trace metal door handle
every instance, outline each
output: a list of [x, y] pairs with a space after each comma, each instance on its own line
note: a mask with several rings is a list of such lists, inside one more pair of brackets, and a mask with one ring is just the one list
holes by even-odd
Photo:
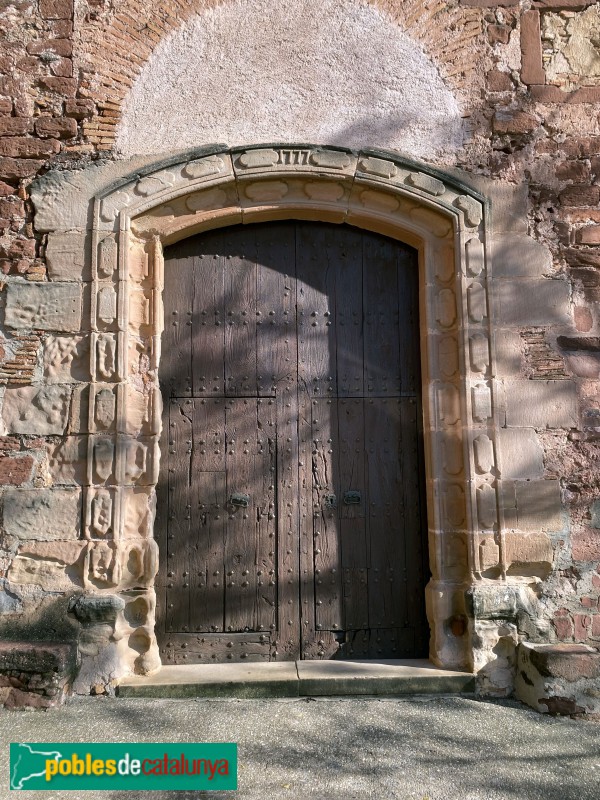
[[233, 493], [230, 497], [230, 504], [236, 507], [247, 508], [249, 504], [250, 500], [250, 496], [246, 494], [240, 493]]
[[354, 490], [344, 492], [343, 501], [345, 505], [360, 504], [361, 502], [361, 492]]

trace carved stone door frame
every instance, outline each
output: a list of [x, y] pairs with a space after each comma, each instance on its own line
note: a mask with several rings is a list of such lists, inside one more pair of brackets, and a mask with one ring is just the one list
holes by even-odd
[[[88, 577], [87, 591], [120, 595], [124, 604], [120, 672], [151, 672], [160, 665], [154, 632], [156, 552], [151, 525], [139, 521], [153, 506], [158, 473], [161, 400], [157, 374], [163, 324], [163, 246], [210, 228], [288, 218], [351, 224], [408, 243], [419, 253], [421, 344], [429, 549], [432, 577], [426, 591], [431, 636], [430, 657], [436, 664], [450, 668], [472, 668], [475, 660], [466, 591], [482, 577], [481, 555], [485, 556], [486, 577], [500, 581], [506, 574], [501, 515], [495, 466], [497, 422], [494, 410], [494, 350], [489, 311], [485, 205], [482, 197], [453, 179], [384, 151], [354, 152], [338, 148], [274, 145], [239, 149], [208, 148], [125, 177], [94, 197], [91, 230], [81, 237], [82, 248], [91, 245], [91, 278], [87, 303], [89, 319], [82, 324], [91, 337], [88, 461], [84, 527], [86, 557], [91, 564], [111, 552], [116, 569], [109, 583]], [[136, 369], [141, 359], [148, 359], [153, 382], [142, 384]], [[112, 419], [104, 411], [113, 404], [116, 410]], [[126, 613], [133, 602], [137, 613]]]

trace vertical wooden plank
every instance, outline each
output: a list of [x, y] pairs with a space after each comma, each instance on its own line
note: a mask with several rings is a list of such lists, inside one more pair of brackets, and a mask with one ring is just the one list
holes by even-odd
[[216, 231], [202, 238], [200, 247], [202, 252], [194, 258], [193, 273], [193, 321], [192, 368], [193, 392], [194, 396], [224, 396], [224, 344], [225, 340], [224, 309], [224, 258], [221, 251], [223, 247], [222, 232]]
[[337, 352], [336, 357], [337, 365], [338, 397], [352, 396], [362, 398], [364, 385], [363, 322], [363, 285], [362, 232], [345, 226], [341, 226], [335, 232], [340, 239], [337, 258], [335, 284], [335, 319]]
[[365, 315], [364, 342], [365, 393], [367, 397], [397, 394], [400, 390], [399, 345], [397, 333], [398, 327], [398, 287], [396, 254], [393, 243], [373, 234], [365, 234], [363, 245], [364, 268], [363, 273], [363, 292]]
[[221, 398], [202, 399], [194, 399], [193, 434], [191, 469], [191, 497], [192, 517], [189, 546], [190, 574], [190, 629], [196, 631], [219, 632], [224, 630], [224, 536], [226, 528], [227, 496], [226, 492], [225, 453], [225, 401]]
[[339, 247], [326, 226], [319, 226], [298, 224], [296, 252], [297, 278], [298, 338], [298, 380], [310, 396], [335, 396], [337, 389], [336, 364], [336, 329], [333, 323], [335, 316], [335, 284]]
[[253, 584], [251, 584], [252, 599], [255, 609], [253, 613], [256, 630], [274, 632], [276, 625], [277, 597], [276, 553], [277, 546], [276, 539], [277, 526], [276, 509], [276, 499], [277, 411], [274, 399], [257, 398], [256, 403], [257, 428], [253, 442], [250, 434], [248, 442], [244, 441], [254, 454], [254, 481], [256, 496], [257, 540]]
[[258, 315], [256, 332], [258, 392], [261, 397], [284, 391], [296, 391], [297, 375], [296, 310], [295, 277], [295, 223], [277, 223], [266, 227], [261, 226], [256, 229], [257, 267], [256, 309]]
[[398, 333], [400, 360], [400, 389], [402, 393], [420, 393], [420, 367], [419, 328], [418, 313], [419, 309], [418, 286], [418, 266], [416, 250], [396, 242], [398, 270], [399, 314], [399, 326]]
[[225, 392], [227, 396], [255, 396], [257, 389], [257, 364], [256, 341], [257, 326], [262, 322], [256, 300], [256, 239], [254, 226], [241, 229], [230, 229], [223, 233], [222, 255], [224, 267], [224, 303], [223, 314], [224, 334]]
[[192, 392], [191, 372], [192, 364], [192, 326], [188, 324], [192, 318], [193, 278], [192, 260], [184, 247], [178, 245], [173, 248], [172, 255], [167, 255], [168, 261], [165, 273], [163, 351], [166, 357], [162, 359], [160, 367], [161, 382], [167, 397], [189, 397]]
[[275, 643], [275, 660], [293, 660], [300, 657], [300, 584], [299, 541], [298, 534], [300, 519], [298, 472], [299, 450], [298, 421], [298, 393], [293, 391], [279, 393], [276, 399], [278, 439], [277, 446], [277, 455], [279, 488], [277, 501], [278, 527], [278, 556], [277, 560], [278, 610], [277, 637]]
[[169, 467], [168, 480], [169, 498], [168, 502], [167, 569], [166, 599], [167, 603], [167, 631], [189, 631], [190, 616], [189, 609], [189, 558], [188, 549], [190, 526], [190, 455], [188, 442], [192, 437], [191, 399], [171, 399], [169, 406]]
[[367, 453], [369, 508], [368, 519], [370, 546], [369, 592], [370, 628], [394, 627], [399, 625], [406, 600], [405, 586], [400, 580], [404, 567], [404, 549], [402, 541], [404, 525], [404, 499], [399, 454], [402, 445], [401, 437], [398, 399], [367, 399], [365, 406], [365, 431], [368, 444]]
[[[339, 483], [338, 467], [339, 455], [337, 402], [330, 399], [312, 399], [312, 483], [313, 517], [316, 624], [317, 630], [343, 630], [342, 585], [340, 528], [337, 510], [332, 507], [332, 496], [336, 494]], [[337, 499], [336, 506], [341, 501]]]

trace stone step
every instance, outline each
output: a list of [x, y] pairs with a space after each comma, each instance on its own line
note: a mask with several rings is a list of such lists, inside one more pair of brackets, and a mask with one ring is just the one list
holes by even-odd
[[116, 689], [119, 697], [152, 697], [161, 698], [212, 697], [246, 698], [328, 696], [388, 696], [418, 694], [474, 693], [474, 676], [470, 673], [439, 669], [426, 660], [355, 660], [351, 661], [313, 661], [231, 664], [163, 666], [159, 672], [151, 676], [134, 676], [124, 679]]

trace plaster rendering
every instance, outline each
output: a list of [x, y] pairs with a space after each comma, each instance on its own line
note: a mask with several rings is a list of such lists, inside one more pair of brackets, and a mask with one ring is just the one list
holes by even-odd
[[389, 147], [421, 159], [453, 163], [453, 155], [462, 143], [462, 119], [456, 100], [420, 47], [378, 9], [352, 0], [308, 0], [280, 2], [238, 0], [201, 13], [163, 40], [156, 48], [136, 80], [127, 99], [117, 133], [116, 149], [125, 156], [167, 152], [215, 141], [241, 145], [272, 141], [289, 142], [312, 141], [349, 147]]

